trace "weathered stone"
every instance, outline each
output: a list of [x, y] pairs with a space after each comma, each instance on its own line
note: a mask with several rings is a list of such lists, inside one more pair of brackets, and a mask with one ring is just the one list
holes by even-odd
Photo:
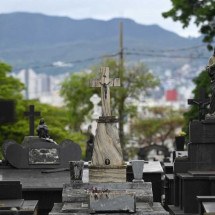
[[63, 202], [88, 202], [87, 191], [88, 190], [95, 188], [99, 190], [105, 190], [107, 189], [113, 191], [118, 191], [118, 192], [126, 190], [129, 192], [135, 192], [136, 198], [136, 202], [146, 202], [150, 204], [151, 206], [153, 203], [153, 201], [152, 186], [150, 182], [138, 183], [126, 182], [124, 183], [85, 183], [76, 185], [72, 184], [65, 184], [63, 189], [62, 198]]
[[135, 194], [134, 192], [124, 191], [121, 190], [120, 192], [118, 191], [106, 191], [98, 192], [100, 191], [92, 192], [92, 190], [89, 194], [89, 208], [91, 212], [115, 212], [113, 211], [122, 212], [135, 212], [136, 208], [135, 201]]
[[123, 160], [122, 153], [118, 131], [118, 130], [115, 124], [109, 123], [98, 123], [94, 142], [94, 147], [92, 159], [92, 165], [97, 166], [106, 166], [105, 162], [106, 158], [110, 160], [110, 165], [113, 166], [118, 166], [123, 165]]
[[69, 162], [70, 164], [70, 178], [72, 183], [80, 183], [84, 182], [82, 180], [83, 175], [84, 161], [71, 161]]
[[[112, 122], [116, 122], [116, 118], [111, 115], [110, 98], [110, 87], [120, 86], [120, 78], [109, 79], [109, 67], [101, 67], [101, 79], [96, 79], [91, 81], [91, 87], [101, 87], [102, 111], [102, 115], [99, 120], [97, 127], [94, 143], [94, 147], [92, 159], [92, 166], [104, 166], [108, 165], [115, 166], [123, 166], [123, 158], [117, 126]], [[93, 172], [95, 173], [97, 170], [94, 169]], [[103, 182], [103, 179], [100, 175], [100, 178]], [[103, 175], [106, 177], [106, 174]]]
[[144, 160], [133, 160], [131, 161], [133, 173], [134, 177], [133, 182], [143, 182], [142, 175], [143, 174]]
[[112, 166], [106, 165], [108, 166], [89, 166], [89, 181], [92, 182], [99, 182], [97, 183], [104, 182], [126, 182], [126, 165], [116, 166]]
[[[137, 212], [131, 214], [135, 215], [169, 215], [169, 213], [163, 209], [163, 208], [160, 203], [156, 202], [152, 205], [154, 206], [151, 206], [147, 203], [137, 203], [136, 206], [136, 211]], [[65, 213], [62, 211], [61, 211], [63, 204], [61, 203], [55, 203], [53, 208], [49, 215], [64, 215]], [[88, 212], [83, 212], [83, 210], [78, 211], [80, 212], [70, 212], [66, 213], [66, 215], [87, 215], [89, 214], [89, 210]], [[110, 214], [113, 215], [121, 215], [123, 214], [119, 212], [114, 212]], [[95, 213], [98, 215], [106, 215], [107, 213], [107, 212], [105, 213]], [[125, 215], [128, 215], [132, 213], [124, 213], [126, 212], [122, 213]]]
[[62, 210], [61, 208], [62, 212], [66, 213], [71, 212], [75, 213], [76, 211], [76, 213], [79, 212], [79, 213], [82, 212], [87, 212], [89, 211], [88, 204], [86, 203], [71, 203], [65, 202], [64, 204], [63, 202]]

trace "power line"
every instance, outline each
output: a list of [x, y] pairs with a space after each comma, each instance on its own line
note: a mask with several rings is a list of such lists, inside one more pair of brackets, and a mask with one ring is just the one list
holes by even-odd
[[172, 55], [156, 54], [145, 53], [133, 52], [125, 52], [125, 55], [130, 55], [143, 56], [159, 58], [171, 58], [186, 59], [208, 59], [208, 57], [197, 55], [199, 56], [191, 56], [193, 55], [188, 56]]
[[[165, 52], [175, 52], [179, 51], [196, 50], [202, 47], [205, 47], [205, 45], [196, 45], [198, 46], [187, 47], [176, 49], [148, 49], [142, 50], [144, 49], [128, 48], [123, 48], [123, 52], [124, 50], [128, 50], [127, 51], [123, 53], [128, 56], [134, 55], [139, 56], [143, 56], [155, 58], [161, 58], [190, 59], [194, 60], [197, 59], [208, 59], [208, 57], [199, 55], [196, 56], [192, 55], [180, 56], [182, 55], [165, 55]], [[92, 57], [84, 59], [80, 59], [72, 61], [63, 62], [61, 63], [68, 64], [77, 64], [99, 60], [106, 58], [121, 56], [120, 55], [122, 51], [121, 49], [121, 51], [111, 54], [104, 55], [95, 57]], [[40, 65], [36, 65], [28, 66], [29, 68], [36, 69], [46, 68], [50, 67], [59, 68], [65, 68], [70, 66], [57, 66], [53, 64], [55, 63], [50, 63], [48, 64]], [[24, 68], [18, 68], [15, 70], [20, 70]], [[162, 54], [158, 54], [158, 52], [162, 52]]]
[[125, 50], [129, 50], [141, 52], [172, 52], [183, 51], [199, 49], [199, 48], [203, 47], [207, 48], [206, 47], [203, 43], [202, 45], [193, 46], [189, 47], [185, 47], [176, 49], [177, 48], [173, 49], [147, 49], [127, 48], [126, 46]]
[[[97, 57], [92, 57], [81, 60], [77, 60], [71, 61], [63, 62], [61, 63], [70, 64], [77, 64], [81, 63], [88, 62], [101, 59], [106, 58], [115, 57], [119, 55], [118, 51], [117, 53], [104, 55]], [[70, 67], [68, 66], [55, 66], [54, 63], [50, 63], [52, 64], [37, 65], [39, 66], [35, 65], [36, 66], [32, 65], [34, 66], [27, 66], [33, 69], [37, 69], [50, 67], [61, 68]], [[17, 68], [17, 70], [20, 70], [24, 68], [22, 68]]]

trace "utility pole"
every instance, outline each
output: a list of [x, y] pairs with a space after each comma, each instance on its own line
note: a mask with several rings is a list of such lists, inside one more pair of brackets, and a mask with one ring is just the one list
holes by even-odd
[[119, 36], [119, 44], [120, 42], [119, 46], [120, 45], [119, 49], [120, 47], [119, 55], [120, 59], [119, 60], [119, 65], [120, 69], [119, 67], [120, 75], [119, 73], [120, 78], [122, 81], [122, 86], [123, 84], [123, 78], [124, 62], [124, 55], [123, 40], [123, 25], [122, 20], [119, 24], [120, 35]]
[[[119, 76], [121, 83], [121, 90], [119, 90], [120, 94], [119, 95], [119, 104], [118, 108], [119, 118], [119, 133], [120, 141], [123, 152], [124, 152], [125, 146], [124, 128], [124, 117], [125, 109], [124, 104], [126, 97], [124, 91], [124, 55], [123, 38], [123, 24], [124, 23], [120, 22], [119, 27], [120, 34], [119, 35]], [[123, 153], [124, 155], [126, 154], [124, 153]]]

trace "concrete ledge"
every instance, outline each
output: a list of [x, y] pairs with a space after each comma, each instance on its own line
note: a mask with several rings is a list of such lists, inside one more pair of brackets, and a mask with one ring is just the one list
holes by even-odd
[[124, 183], [93, 183], [73, 184], [65, 184], [63, 188], [62, 198], [63, 202], [88, 202], [87, 190], [89, 190], [93, 188], [95, 188], [99, 190], [105, 190], [105, 189], [113, 191], [118, 191], [118, 192], [126, 190], [129, 192], [135, 192], [137, 202], [145, 202], [150, 204], [151, 206], [153, 203], [153, 199], [152, 186], [151, 182], [134, 183], [130, 182], [126, 182]]

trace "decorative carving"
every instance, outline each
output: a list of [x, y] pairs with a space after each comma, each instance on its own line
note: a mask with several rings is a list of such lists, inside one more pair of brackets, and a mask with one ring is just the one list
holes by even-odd
[[37, 165], [42, 164], [58, 164], [60, 163], [59, 154], [58, 150], [55, 148], [50, 149], [44, 148], [36, 148], [34, 149], [29, 149], [29, 164], [33, 164]]
[[44, 119], [42, 118], [41, 117], [39, 124], [37, 128], [37, 133], [40, 138], [49, 138], [48, 131], [48, 127], [45, 123]]

